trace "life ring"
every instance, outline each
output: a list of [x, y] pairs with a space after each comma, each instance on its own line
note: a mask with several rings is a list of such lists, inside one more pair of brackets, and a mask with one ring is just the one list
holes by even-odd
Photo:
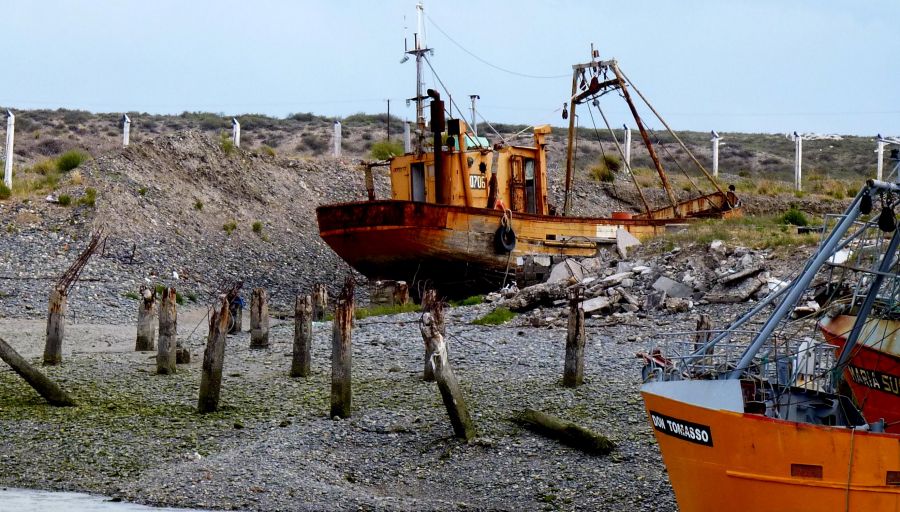
[[516, 235], [513, 229], [509, 226], [501, 226], [495, 231], [494, 242], [495, 250], [500, 254], [507, 254], [513, 251], [516, 245]]

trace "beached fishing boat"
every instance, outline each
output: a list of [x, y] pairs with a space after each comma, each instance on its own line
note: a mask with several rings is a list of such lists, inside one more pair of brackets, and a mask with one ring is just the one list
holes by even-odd
[[[891, 340], [896, 330], [886, 314], [894, 305], [884, 298], [893, 296], [900, 282], [895, 268], [900, 241], [891, 196], [900, 192], [898, 184], [869, 181], [843, 215], [832, 217], [827, 223], [831, 228], [819, 248], [791, 284], [762, 301], [722, 331], [666, 336], [649, 352], [639, 355], [644, 358], [642, 396], [681, 511], [706, 511], [730, 509], [799, 511], [900, 510], [900, 434], [890, 432], [896, 408], [884, 401], [877, 410], [864, 405], [860, 412], [843, 383], [844, 377], [853, 389], [855, 376], [875, 388], [898, 374], [883, 364], [886, 345], [876, 345], [874, 339]], [[824, 305], [821, 316], [807, 313], [806, 304], [814, 298]], [[879, 196], [882, 200], [880, 215], [868, 216]], [[856, 388], [855, 399], [876, 396]], [[878, 346], [880, 355], [872, 359], [871, 348]], [[817, 332], [817, 325], [828, 333], [823, 339]], [[762, 323], [756, 322], [767, 311], [772, 311]]]
[[[510, 279], [524, 285], [545, 280], [553, 264], [569, 257], [596, 256], [600, 247], [618, 242], [624, 245], [663, 232], [667, 225], [683, 223], [690, 218], [739, 216], [740, 204], [733, 191], [724, 191], [694, 159], [709, 179], [711, 193], [701, 191], [689, 200], [677, 200], [628, 91], [635, 88], [613, 60], [600, 61], [595, 51], [590, 62], [573, 66], [573, 86], [566, 113], [570, 120], [565, 202], [560, 213], [549, 202], [546, 153], [550, 126], [533, 126], [533, 145], [515, 145], [499, 136], [493, 143], [471, 131], [463, 119], [446, 119], [444, 102], [437, 90], [422, 91], [422, 65], [429, 51], [417, 36], [415, 47], [407, 52], [415, 57], [417, 65], [417, 120], [413, 143], [407, 153], [390, 159], [391, 198], [375, 200], [371, 164], [366, 165], [370, 201], [325, 205], [316, 209], [321, 238], [346, 262], [369, 278], [429, 282], [447, 296], [495, 289]], [[668, 205], [653, 209], [641, 193], [643, 210], [634, 214], [619, 212], [608, 218], [570, 217], [570, 194], [574, 165], [575, 108], [584, 104], [599, 109], [598, 98], [611, 91], [620, 92], [629, 105], [668, 198]], [[430, 100], [430, 126], [426, 131], [425, 102]], [[613, 130], [609, 129], [619, 153], [624, 154]], [[625, 158], [627, 175], [633, 176]]]

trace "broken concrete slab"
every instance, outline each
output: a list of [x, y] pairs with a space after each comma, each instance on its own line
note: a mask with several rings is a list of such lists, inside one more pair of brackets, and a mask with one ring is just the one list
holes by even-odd
[[616, 286], [620, 284], [624, 279], [629, 278], [634, 274], [630, 271], [613, 274], [604, 278], [600, 281], [606, 286]]
[[728, 287], [719, 285], [704, 296], [704, 299], [711, 303], [734, 303], [743, 302], [749, 299], [767, 283], [767, 279], [757, 276], [745, 280], [736, 286]]
[[549, 283], [554, 283], [569, 280], [571, 277], [580, 282], [584, 277], [584, 270], [580, 262], [570, 258], [564, 261], [554, 265], [546, 282]]
[[693, 289], [690, 287], [665, 276], [661, 276], [652, 285], [653, 289], [665, 292], [667, 296], [679, 298], [690, 298], [693, 294]]
[[585, 300], [582, 304], [582, 309], [586, 315], [595, 311], [608, 310], [614, 301], [609, 297], [596, 297], [591, 299]]
[[641, 241], [629, 232], [621, 228], [617, 228], [616, 233], [616, 246], [618, 254], [622, 259], [627, 258], [627, 249], [634, 246], [641, 245]]
[[751, 266], [743, 270], [722, 276], [719, 280], [722, 284], [730, 285], [752, 276], [762, 271], [764, 267], [760, 265], [754, 265], [756, 266]]

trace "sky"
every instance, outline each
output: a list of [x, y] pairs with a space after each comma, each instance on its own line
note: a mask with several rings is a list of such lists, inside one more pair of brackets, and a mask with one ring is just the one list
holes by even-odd
[[[619, 1], [535, 0], [453, 1], [425, 0], [425, 43], [434, 50], [425, 73], [427, 87], [435, 87], [439, 78], [468, 118], [469, 94], [479, 94], [478, 114], [490, 122], [564, 125], [559, 109], [570, 96], [572, 64], [589, 61], [592, 42], [603, 60], [613, 58], [674, 129], [782, 133], [789, 132], [900, 136], [900, 3], [896, 0], [737, 0]], [[17, 108], [74, 108], [100, 112], [180, 113], [184, 111], [207, 111], [225, 114], [260, 113], [281, 117], [298, 111], [341, 117], [359, 112], [384, 113], [389, 98], [392, 115], [414, 120], [416, 110], [404, 100], [415, 95], [415, 63], [402, 63], [405, 37], [411, 47], [417, 23], [414, 0], [345, 1], [231, 0], [0, 0], [0, 104]], [[601, 106], [614, 126], [634, 125], [623, 100], [612, 93], [601, 99]], [[591, 127], [591, 119], [579, 110], [579, 126]], [[641, 113], [652, 127], [659, 127], [645, 108]]]

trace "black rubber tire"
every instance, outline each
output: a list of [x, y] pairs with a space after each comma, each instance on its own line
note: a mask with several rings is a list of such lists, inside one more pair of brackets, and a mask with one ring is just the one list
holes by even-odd
[[505, 227], [501, 226], [496, 230], [494, 238], [494, 246], [498, 254], [507, 254], [513, 251], [516, 246], [516, 235], [514, 231], [511, 227]]

